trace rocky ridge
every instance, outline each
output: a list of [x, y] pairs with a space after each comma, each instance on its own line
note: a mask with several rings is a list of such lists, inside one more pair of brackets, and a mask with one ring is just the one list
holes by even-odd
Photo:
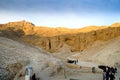
[[120, 23], [116, 23], [109, 26], [91, 26], [79, 29], [75, 29], [59, 28], [51, 28], [40, 26], [36, 26], [33, 24], [29, 22], [25, 21], [19, 21], [17, 22], [10, 22], [6, 24], [1, 24], [0, 27], [0, 36], [3, 36], [18, 40], [22, 41], [26, 43], [26, 42], [32, 45], [41, 47], [42, 48], [48, 51], [53, 52], [59, 51], [59, 49], [63, 47], [63, 46], [67, 44], [67, 45], [71, 47], [71, 51], [73, 52], [78, 51], [82, 51], [88, 47], [88, 46], [92, 44], [96, 41], [100, 40], [102, 41], [106, 41], [116, 37], [120, 36]]

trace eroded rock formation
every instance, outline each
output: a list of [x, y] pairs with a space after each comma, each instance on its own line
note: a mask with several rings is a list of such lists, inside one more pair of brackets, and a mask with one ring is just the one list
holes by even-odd
[[66, 44], [71, 47], [71, 51], [81, 51], [85, 49], [91, 44], [98, 40], [102, 40], [104, 41], [120, 36], [120, 23], [116, 23], [110, 26], [92, 26], [79, 29], [75, 29], [59, 28], [49, 28], [40, 26], [36, 26], [33, 24], [29, 22], [23, 21], [19, 21], [17, 22], [10, 22], [6, 24], [1, 24], [0, 27], [0, 36], [5, 36], [14, 39], [18, 39], [18, 40], [26, 42], [32, 45], [38, 46], [48, 51], [53, 52], [57, 51], [65, 45], [63, 44]]

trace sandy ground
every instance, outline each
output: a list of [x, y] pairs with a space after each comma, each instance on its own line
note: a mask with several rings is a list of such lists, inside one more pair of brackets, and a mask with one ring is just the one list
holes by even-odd
[[[60, 75], [60, 74], [56, 76], [55, 75], [52, 79], [52, 76], [50, 80], [68, 80], [72, 79], [79, 80], [103, 80], [103, 78], [102, 73], [95, 73], [87, 72], [83, 72], [79, 71], [81, 72], [77, 71], [75, 71], [73, 72], [68, 74], [67, 72], [66, 76], [67, 74], [67, 78], [64, 77], [64, 75]], [[115, 74], [115, 80], [119, 80], [120, 74], [120, 69], [118, 69], [118, 73]]]

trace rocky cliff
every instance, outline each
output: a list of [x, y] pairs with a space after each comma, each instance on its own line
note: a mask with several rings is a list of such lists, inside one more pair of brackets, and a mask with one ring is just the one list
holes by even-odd
[[51, 28], [40, 26], [36, 26], [33, 24], [29, 22], [25, 21], [20, 21], [16, 22], [10, 22], [6, 24], [1, 24], [0, 27], [0, 36], [3, 36], [18, 40], [19, 41], [27, 42], [28, 43], [32, 45], [38, 46], [48, 51], [53, 52], [59, 51], [59, 49], [63, 47], [63, 46], [67, 44], [71, 49], [71, 51], [81, 51], [85, 49], [96, 41], [101, 40], [105, 41], [116, 37], [120, 36], [120, 23], [116, 23], [109, 26], [91, 26], [79, 29], [75, 29], [59, 28]]

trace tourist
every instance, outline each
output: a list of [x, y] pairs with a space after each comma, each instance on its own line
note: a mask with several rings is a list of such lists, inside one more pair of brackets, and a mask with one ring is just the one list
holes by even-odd
[[32, 77], [32, 80], [37, 80], [36, 77], [35, 72]]
[[110, 72], [109, 76], [110, 78], [110, 80], [114, 80], [115, 78], [114, 73]]
[[115, 76], [115, 70], [112, 66], [110, 69], [111, 73], [113, 73]]
[[25, 73], [25, 80], [30, 80], [33, 72], [33, 68], [30, 66], [26, 66]]
[[109, 67], [106, 67], [105, 78], [105, 80], [109, 80]]
[[115, 73], [117, 73], [117, 68], [115, 66]]

